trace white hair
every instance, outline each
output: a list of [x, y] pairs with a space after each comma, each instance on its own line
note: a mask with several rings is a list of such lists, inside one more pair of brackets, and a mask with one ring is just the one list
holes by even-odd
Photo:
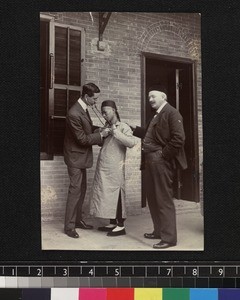
[[163, 92], [161, 92], [165, 101], [167, 101], [167, 95]]

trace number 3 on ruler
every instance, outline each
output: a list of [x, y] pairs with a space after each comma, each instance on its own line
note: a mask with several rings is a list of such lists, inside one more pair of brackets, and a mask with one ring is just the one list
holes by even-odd
[[67, 268], [63, 268], [63, 276], [68, 276]]

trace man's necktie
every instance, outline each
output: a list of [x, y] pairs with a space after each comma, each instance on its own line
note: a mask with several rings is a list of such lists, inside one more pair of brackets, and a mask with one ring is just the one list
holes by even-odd
[[89, 119], [90, 120], [91, 120], [90, 113], [89, 115], [88, 109], [86, 109], [86, 113]]

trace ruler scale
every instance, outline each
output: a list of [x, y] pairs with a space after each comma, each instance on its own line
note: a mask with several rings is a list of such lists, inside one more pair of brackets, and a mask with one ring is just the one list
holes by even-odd
[[240, 262], [234, 263], [235, 264], [219, 262], [209, 265], [205, 263], [184, 264], [178, 263], [174, 264], [158, 262], [151, 263], [137, 262], [132, 264], [124, 262], [100, 263], [92, 262], [80, 263], [76, 264], [72, 263], [42, 264], [33, 262], [28, 264], [10, 265], [0, 265], [0, 287], [17, 287], [21, 288], [26, 287], [62, 287], [131, 287], [176, 287], [181, 288], [188, 287], [197, 288], [195, 287], [206, 288], [240, 288]]

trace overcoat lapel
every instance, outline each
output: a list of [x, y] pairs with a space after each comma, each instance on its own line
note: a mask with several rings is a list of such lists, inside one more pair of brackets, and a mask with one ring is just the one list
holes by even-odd
[[168, 109], [169, 104], [167, 103], [157, 115], [154, 119], [153, 122], [153, 126], [157, 124], [161, 118], [162, 116]]
[[153, 118], [152, 123], [153, 126], [158, 123], [161, 117], [162, 113], [162, 111], [159, 113]]
[[85, 111], [79, 103], [77, 103], [78, 105], [76, 107], [77, 109], [80, 113], [82, 117], [86, 120], [92, 125], [92, 120], [90, 119]]

